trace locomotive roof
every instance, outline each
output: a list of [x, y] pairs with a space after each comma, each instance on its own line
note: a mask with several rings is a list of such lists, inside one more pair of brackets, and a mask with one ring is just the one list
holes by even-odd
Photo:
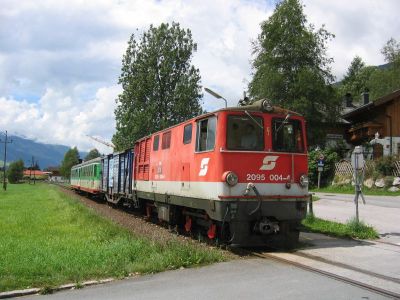
[[[216, 111], [214, 112], [223, 111], [248, 111], [263, 112], [262, 109], [262, 102], [267, 99], [263, 99], [256, 101], [248, 105], [243, 106], [231, 107], [223, 108]], [[302, 115], [298, 113], [278, 106], [273, 106], [273, 111], [269, 112], [265, 112], [263, 113], [277, 114], [281, 114], [285, 115], [289, 113], [292, 115], [300, 116]]]
[[252, 103], [248, 105], [233, 107], [229, 107], [223, 108], [197, 116], [180, 123], [158, 131], [150, 134], [139, 139], [135, 141], [135, 143], [142, 140], [147, 138], [157, 133], [161, 133], [169, 130], [173, 128], [189, 121], [201, 119], [214, 114], [218, 112], [225, 111], [242, 111], [261, 112], [271, 114], [281, 114], [285, 116], [290, 113], [293, 116], [303, 116], [296, 112], [277, 106], [273, 106], [273, 110], [270, 112], [264, 112], [261, 108], [262, 102], [267, 99], [262, 99]]

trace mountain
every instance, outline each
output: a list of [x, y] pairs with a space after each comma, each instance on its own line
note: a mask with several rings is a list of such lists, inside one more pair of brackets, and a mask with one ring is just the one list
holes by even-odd
[[[41, 169], [51, 166], [59, 166], [64, 157], [65, 153], [70, 147], [64, 145], [48, 144], [38, 142], [33, 140], [18, 136], [9, 136], [12, 140], [12, 144], [7, 144], [7, 162], [16, 161], [14, 160], [23, 159], [25, 166], [29, 166], [31, 164], [32, 156], [34, 156], [35, 161], [37, 161]], [[4, 144], [0, 144], [0, 160], [2, 161], [4, 158]], [[81, 151], [80, 158], [85, 157], [87, 153]], [[3, 135], [2, 138], [3, 141]], [[2, 162], [1, 165], [2, 168]]]

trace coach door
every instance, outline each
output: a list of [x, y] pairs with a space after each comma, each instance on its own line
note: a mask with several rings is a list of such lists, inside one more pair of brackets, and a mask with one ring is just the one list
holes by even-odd
[[137, 155], [136, 165], [137, 169], [137, 180], [144, 180], [148, 181], [149, 179], [149, 173], [150, 155], [150, 151], [151, 139], [147, 138], [140, 141], [136, 149], [138, 149], [139, 153]]

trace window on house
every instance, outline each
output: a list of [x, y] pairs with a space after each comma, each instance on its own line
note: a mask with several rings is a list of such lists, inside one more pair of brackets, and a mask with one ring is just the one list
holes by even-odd
[[189, 124], [184, 127], [183, 142], [185, 144], [190, 144], [192, 139], [192, 124]]
[[159, 135], [155, 135], [157, 136], [154, 136], [153, 143], [153, 151], [157, 151], [159, 148]]
[[162, 138], [162, 143], [161, 147], [162, 149], [166, 149], [170, 148], [171, 138], [171, 131], [170, 131], [163, 133]]
[[201, 120], [197, 122], [197, 132], [196, 151], [200, 152], [205, 151], [213, 150], [215, 145], [216, 125], [216, 117], [214, 116], [209, 118]]

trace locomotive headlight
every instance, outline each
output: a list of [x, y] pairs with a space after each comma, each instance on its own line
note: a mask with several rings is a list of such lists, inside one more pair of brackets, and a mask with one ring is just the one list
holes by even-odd
[[223, 174], [223, 180], [230, 186], [235, 186], [238, 182], [238, 177], [235, 173], [231, 171], [228, 171]]
[[264, 99], [266, 100], [263, 100], [261, 106], [262, 110], [268, 112], [272, 112], [274, 108], [273, 107], [271, 103], [268, 99]]
[[307, 175], [305, 174], [304, 174], [300, 176], [300, 185], [304, 188], [308, 186], [309, 184], [309, 179]]

